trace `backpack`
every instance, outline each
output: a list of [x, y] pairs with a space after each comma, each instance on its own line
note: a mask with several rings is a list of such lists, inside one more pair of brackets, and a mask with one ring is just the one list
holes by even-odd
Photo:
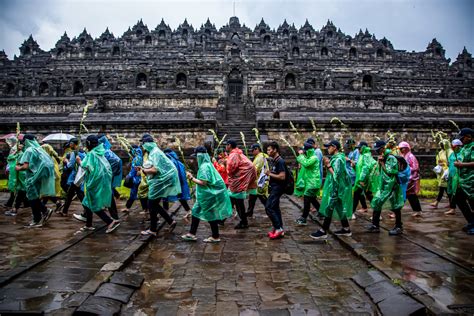
[[408, 183], [410, 176], [410, 172], [408, 171], [407, 173], [407, 168], [409, 168], [409, 167], [408, 163], [404, 157], [396, 155], [392, 155], [397, 159], [398, 163], [398, 173], [396, 176], [397, 183], [403, 185]]
[[284, 193], [290, 195], [292, 195], [294, 192], [295, 182], [293, 174], [286, 164], [285, 165], [285, 186]]

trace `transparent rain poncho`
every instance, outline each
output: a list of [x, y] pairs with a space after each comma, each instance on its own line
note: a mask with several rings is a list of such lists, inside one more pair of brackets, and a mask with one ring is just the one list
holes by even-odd
[[354, 186], [354, 190], [357, 188], [361, 188], [365, 191], [372, 191], [373, 187], [374, 179], [374, 172], [377, 166], [377, 163], [371, 154], [371, 149], [364, 145], [361, 149], [361, 153], [357, 162], [356, 167], [356, 177]]
[[450, 146], [450, 142], [446, 140], [442, 140], [439, 145], [443, 147], [438, 153], [436, 157], [436, 163], [437, 167], [438, 165], [442, 167], [442, 172], [441, 172], [437, 174], [438, 184], [439, 187], [447, 187], [447, 178], [446, 176], [449, 172], [448, 159], [452, 152], [452, 150]]
[[351, 179], [346, 170], [345, 155], [339, 152], [331, 158], [330, 163], [333, 170], [333, 175], [329, 171], [327, 174], [323, 189], [323, 193], [319, 212], [325, 216], [329, 216], [332, 209], [332, 217], [337, 220], [344, 219], [350, 219], [352, 215], [352, 203], [353, 205]]
[[81, 164], [81, 167], [85, 170], [84, 187], [84, 197], [82, 204], [87, 207], [93, 212], [98, 212], [103, 209], [111, 206], [112, 193], [112, 189], [110, 184], [112, 180], [112, 171], [109, 163], [105, 157], [105, 150], [104, 145], [100, 144], [88, 152]]
[[15, 151], [12, 153], [11, 151], [7, 158], [7, 162], [9, 167], [8, 190], [12, 192], [24, 191], [26, 190], [25, 183], [25, 179], [26, 175], [25, 171], [16, 171], [15, 168], [17, 164], [21, 159], [23, 152], [21, 151]]
[[257, 185], [256, 186], [257, 175], [256, 170], [253, 164], [243, 153], [239, 148], [234, 148], [230, 153], [227, 160], [228, 186], [231, 196], [235, 198], [241, 199], [245, 199], [247, 195], [247, 191], [250, 189], [256, 189]]
[[397, 182], [397, 176], [399, 171], [397, 158], [392, 155], [388, 149], [385, 154], [386, 156], [385, 166], [384, 170], [379, 164], [379, 174], [380, 180], [378, 183], [379, 186], [371, 203], [372, 208], [376, 211], [380, 211], [384, 209], [394, 210], [403, 207], [404, 203], [403, 188]]
[[157, 173], [152, 175], [147, 175], [148, 185], [148, 199], [152, 200], [169, 197], [176, 196], [181, 193], [181, 188], [177, 169], [171, 160], [167, 158], [165, 154], [159, 149], [156, 143], [152, 142], [143, 143], [143, 147], [149, 154], [148, 159], [148, 163], [156, 168]]
[[[142, 172], [140, 172], [141, 179], [140, 183], [138, 187], [137, 197], [140, 199], [146, 199], [148, 196], [148, 181], [146, 175]], [[143, 164], [148, 161], [148, 154], [149, 153], [145, 152], [143, 154], [143, 160], [142, 162]]]
[[55, 182], [55, 187], [56, 195], [57, 197], [61, 196], [61, 175], [59, 165], [59, 161], [58, 163], [59, 158], [58, 154], [50, 144], [44, 144], [40, 146], [45, 150], [45, 151], [51, 158], [53, 162], [54, 166]]
[[196, 202], [192, 210], [192, 215], [202, 220], [207, 221], [222, 220], [231, 216], [232, 214], [232, 207], [226, 186], [222, 178], [211, 162], [210, 157], [207, 153], [197, 153], [198, 168], [197, 179], [207, 182], [206, 186], [196, 185]]
[[[261, 152], [254, 158], [253, 162], [252, 162], [256, 170], [257, 178], [256, 183], [259, 180], [260, 176], [264, 171], [269, 169], [268, 159], [268, 155]], [[259, 187], [257, 183], [257, 188], [255, 189], [249, 190], [249, 194], [256, 195], [262, 195], [266, 197], [268, 197], [269, 193], [268, 190], [269, 186], [269, 182], [267, 178], [263, 186]]]
[[295, 187], [294, 195], [298, 196], [319, 197], [319, 190], [321, 186], [320, 164], [314, 149], [308, 149], [305, 154], [301, 154], [297, 156], [297, 161], [301, 166], [298, 175]]
[[112, 146], [107, 137], [104, 135], [99, 138], [99, 142], [103, 144], [105, 151], [104, 155], [108, 162], [110, 163], [112, 171], [112, 179], [111, 183], [113, 188], [120, 187], [122, 183], [123, 174], [122, 165], [122, 160], [111, 150]]
[[29, 163], [29, 166], [26, 172], [25, 186], [28, 200], [34, 200], [43, 197], [52, 197], [56, 195], [55, 188], [55, 182], [54, 165], [51, 158], [41, 147], [36, 140], [31, 140], [27, 139], [25, 142], [25, 151], [20, 160], [20, 164]]

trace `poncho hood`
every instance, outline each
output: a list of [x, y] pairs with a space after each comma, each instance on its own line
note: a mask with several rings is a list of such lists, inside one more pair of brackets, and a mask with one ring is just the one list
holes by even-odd
[[103, 144], [105, 149], [108, 150], [112, 148], [112, 146], [107, 137], [104, 135], [99, 138], [99, 142]]

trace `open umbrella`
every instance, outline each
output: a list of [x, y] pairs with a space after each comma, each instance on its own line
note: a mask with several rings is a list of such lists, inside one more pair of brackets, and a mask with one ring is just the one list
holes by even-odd
[[[0, 141], [4, 141], [9, 138], [14, 137], [16, 137], [16, 133], [11, 133], [9, 134], [1, 135], [0, 137]], [[19, 135], [19, 140], [22, 140], [24, 135], [22, 134]]]
[[67, 142], [71, 139], [75, 137], [74, 136], [69, 134], [63, 133], [53, 133], [55, 134], [51, 134], [42, 139], [43, 142], [52, 143], [63, 143]]

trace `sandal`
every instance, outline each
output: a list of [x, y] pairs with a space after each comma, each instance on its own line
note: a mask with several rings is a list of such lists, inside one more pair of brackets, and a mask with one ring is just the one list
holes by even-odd
[[120, 222], [116, 220], [114, 220], [108, 228], [107, 227], [106, 234], [111, 233], [115, 230], [120, 226]]
[[141, 231], [141, 235], [144, 236], [151, 236], [149, 235], [156, 237], [157, 235], [157, 233], [152, 231], [149, 229], [148, 229], [144, 231]]
[[81, 228], [80, 229], [81, 232], [94, 231], [95, 229], [95, 227], [89, 226], [91, 227], [85, 226]]
[[450, 209], [447, 211], [443, 213], [446, 215], [455, 215], [456, 211], [455, 209]]
[[170, 233], [176, 228], [177, 224], [177, 223], [178, 222], [174, 221], [170, 224], [169, 225], [168, 232], [170, 232]]
[[209, 237], [205, 239], [204, 238], [203, 242], [208, 243], [219, 243], [220, 241], [220, 239], [218, 238], [216, 239], [212, 237]]
[[181, 238], [182, 240], [187, 241], [197, 241], [197, 237], [196, 236], [189, 233], [188, 234], [182, 235]]

